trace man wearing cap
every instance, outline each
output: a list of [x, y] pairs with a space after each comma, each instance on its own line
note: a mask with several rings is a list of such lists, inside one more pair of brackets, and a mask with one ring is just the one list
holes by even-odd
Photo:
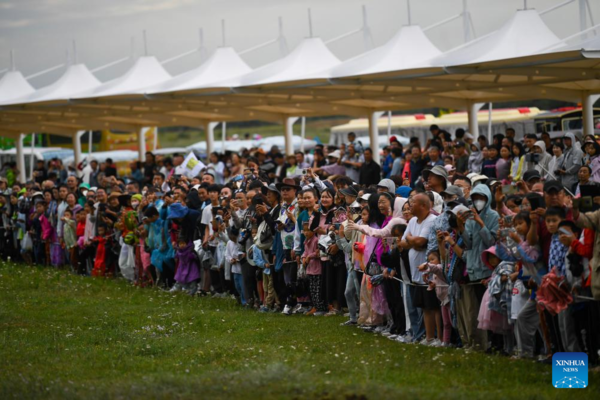
[[350, 205], [355, 202], [358, 196], [358, 192], [354, 186], [349, 186], [347, 187], [339, 190], [339, 192], [343, 195], [345, 200], [345, 204], [349, 206]]
[[[274, 183], [268, 184], [266, 198], [268, 204], [258, 204], [254, 207], [258, 215], [261, 216], [268, 226], [273, 237], [273, 243], [271, 253], [269, 256], [269, 263], [275, 267], [271, 271], [274, 289], [277, 295], [278, 302], [286, 299], [285, 295], [286, 287], [284, 282], [282, 269], [284, 258], [284, 253], [281, 238], [277, 226], [276, 220], [281, 214], [281, 193]], [[279, 311], [279, 302], [274, 310]]]
[[291, 311], [297, 304], [296, 288], [297, 280], [297, 267], [296, 256], [293, 251], [294, 245], [294, 238], [296, 223], [299, 212], [298, 202], [296, 194], [300, 188], [293, 178], [284, 178], [282, 182], [276, 185], [277, 189], [281, 192], [282, 202], [279, 215], [276, 221], [278, 230], [281, 237], [281, 241], [284, 254], [283, 269], [283, 276], [276, 273], [273, 279], [278, 280], [283, 279], [286, 290], [280, 300], [285, 303], [282, 314], [287, 315], [291, 315]]
[[435, 192], [439, 194], [449, 185], [447, 180], [448, 176], [447, 170], [442, 166], [438, 165], [429, 170], [425, 169], [422, 173], [423, 180], [427, 189]]
[[390, 180], [392, 179], [382, 179], [377, 185], [377, 193], [386, 192], [391, 193], [393, 197], [395, 195], [396, 187], [394, 181]]
[[434, 221], [428, 237], [427, 248], [427, 255], [434, 251], [438, 251], [438, 243], [437, 236], [438, 232], [449, 232], [451, 228], [449, 224], [449, 217], [448, 212], [453, 209], [456, 205], [460, 204], [458, 199], [464, 199], [462, 190], [459, 186], [450, 185], [445, 190], [440, 193], [444, 201], [444, 206], [443, 211]]
[[330, 153], [329, 153], [327, 157], [329, 161], [329, 164], [322, 167], [314, 169], [313, 172], [319, 172], [324, 173], [325, 176], [336, 175], [344, 175], [346, 172], [346, 168], [338, 163], [341, 156], [340, 150], [336, 150]]

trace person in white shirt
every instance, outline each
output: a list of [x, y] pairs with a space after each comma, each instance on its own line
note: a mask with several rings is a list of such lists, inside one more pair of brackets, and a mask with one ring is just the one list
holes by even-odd
[[[404, 249], [409, 249], [409, 261], [412, 281], [416, 284], [424, 284], [422, 273], [417, 269], [420, 265], [427, 262], [426, 250], [430, 230], [436, 217], [431, 211], [432, 204], [430, 198], [425, 194], [421, 193], [414, 196], [410, 202], [411, 211], [414, 216], [410, 221], [402, 239], [401, 244]], [[418, 325], [413, 316], [418, 313], [411, 312], [410, 308], [416, 307], [421, 309], [425, 325], [426, 337], [421, 344], [432, 345], [437, 344], [435, 337], [437, 319], [438, 315], [440, 320], [438, 325], [441, 327], [441, 319], [440, 304], [434, 291], [427, 291], [427, 288], [423, 286], [409, 286], [410, 300], [406, 303], [409, 307], [409, 316], [411, 316], [411, 325]]]

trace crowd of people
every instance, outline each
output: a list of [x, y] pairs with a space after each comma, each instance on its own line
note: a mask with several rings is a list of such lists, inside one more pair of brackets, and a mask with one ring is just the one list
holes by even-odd
[[311, 153], [282, 154], [279, 150], [246, 149], [240, 153], [210, 154], [199, 176], [179, 174], [184, 155], [159, 158], [148, 152], [144, 163], [132, 162], [128, 176], [118, 176], [115, 164], [91, 159], [83, 169], [63, 168], [59, 159], [37, 165], [32, 181], [17, 183], [14, 165], [5, 165], [0, 173], [0, 255], [5, 259], [39, 265], [70, 268], [74, 273], [96, 277], [122, 277], [141, 287], [157, 287], [194, 296], [234, 297], [242, 307], [260, 312], [278, 312], [286, 315], [347, 316], [344, 323], [404, 343], [498, 353], [517, 358], [534, 358], [547, 363], [557, 351], [586, 352], [592, 363], [598, 363], [600, 342], [600, 146], [594, 135], [582, 138], [570, 133], [553, 141], [548, 134], [529, 134], [517, 141], [513, 128], [495, 136], [490, 144], [485, 136], [475, 137], [461, 129], [451, 134], [434, 125], [426, 144], [413, 137], [405, 147], [393, 136], [383, 151], [380, 165], [374, 161], [373, 153], [352, 132], [342, 147], [318, 145]]

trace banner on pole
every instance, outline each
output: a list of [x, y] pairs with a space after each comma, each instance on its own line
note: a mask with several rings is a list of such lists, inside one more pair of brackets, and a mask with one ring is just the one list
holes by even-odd
[[189, 178], [197, 177], [201, 171], [207, 167], [202, 161], [198, 160], [194, 153], [190, 152], [186, 157], [181, 165], [177, 167], [175, 173], [179, 175], [185, 175]]

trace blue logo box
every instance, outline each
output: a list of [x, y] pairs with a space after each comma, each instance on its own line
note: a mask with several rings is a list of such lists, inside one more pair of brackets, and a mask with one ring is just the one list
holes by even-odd
[[552, 383], [555, 388], [568, 389], [580, 389], [588, 387], [588, 358], [587, 354], [579, 352], [560, 352], [554, 354], [552, 360]]

